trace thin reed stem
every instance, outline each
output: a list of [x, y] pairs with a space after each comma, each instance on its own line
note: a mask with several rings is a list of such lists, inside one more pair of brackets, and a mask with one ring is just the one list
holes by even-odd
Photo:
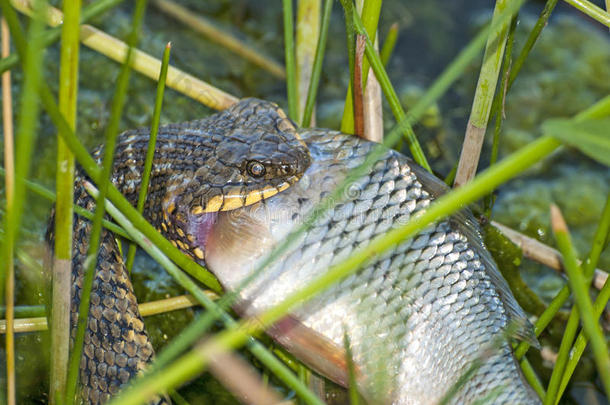
[[[51, 334], [51, 362], [49, 396], [51, 404], [61, 403], [65, 395], [69, 359], [71, 279], [72, 267], [72, 241], [75, 162], [73, 155], [58, 135], [58, 142], [56, 182], [57, 198], [55, 209], [55, 243], [53, 263]], [[60, 52], [59, 109], [72, 129], [76, 128], [76, 120], [79, 60], [79, 29], [81, 0], [64, 2], [64, 19]]]
[[312, 78], [313, 66], [316, 53], [316, 49], [319, 42], [321, 29], [320, 24], [321, 8], [322, 0], [297, 0], [295, 52], [297, 91], [298, 104], [297, 113], [297, 122], [302, 122], [308, 95], [308, 91]]
[[[576, 364], [581, 357], [576, 354], [577, 350], [572, 350], [572, 346], [579, 324], [579, 316], [576, 308], [572, 308], [568, 322], [563, 335], [557, 359], [547, 391], [548, 403], [553, 404], [557, 403], [560, 399], [563, 392], [561, 388], [564, 380], [572, 377], [573, 367], [568, 367], [568, 363]], [[585, 278], [589, 281], [597, 263], [609, 234], [610, 228], [610, 193], [607, 197], [606, 204], [599, 221], [598, 227], [594, 237], [591, 249], [587, 259], [582, 267]], [[594, 303], [595, 308], [598, 304], [598, 300], [603, 299], [601, 292]], [[595, 319], [600, 318], [596, 311]], [[574, 349], [578, 344], [574, 344]]]
[[[14, 189], [15, 185], [13, 113], [12, 106], [11, 75], [9, 70], [2, 74], [2, 111], [4, 142], [4, 164], [7, 175], [5, 176], [6, 214], [11, 216], [14, 206]], [[13, 249], [9, 246], [5, 271], [6, 275], [5, 293], [7, 334], [5, 340], [7, 395], [7, 403], [11, 405], [16, 402], [15, 385], [15, 362], [14, 339], [14, 270]], [[0, 20], [1, 40], [1, 54], [4, 59], [10, 52], [10, 31], [3, 16]]]
[[[346, 15], [346, 20], [352, 21], [347, 26], [348, 42], [350, 38], [350, 29], [354, 19], [353, 15], [361, 15], [361, 21], [365, 31], [372, 43], [375, 41], [381, 8], [382, 0], [369, 0], [364, 2], [361, 14], [351, 5], [352, 11], [351, 15]], [[347, 89], [345, 101], [344, 111], [341, 124], [341, 131], [345, 133], [354, 133], [353, 90], [353, 79]], [[364, 61], [362, 68], [362, 75], [363, 91], [365, 91], [365, 86], [367, 81], [370, 64], [370, 61]], [[349, 0], [341, 2], [344, 7]], [[353, 62], [350, 60], [350, 66], [353, 66]], [[349, 71], [353, 76], [353, 69]], [[352, 50], [354, 49], [352, 44]]]
[[544, 398], [545, 393], [543, 385], [535, 371], [527, 359], [523, 358], [520, 362], [521, 369], [526, 380], [534, 390], [540, 399]]
[[[7, 318], [11, 332], [13, 328], [14, 283], [13, 260], [15, 243], [19, 235], [21, 220], [25, 204], [25, 186], [23, 180], [28, 176], [33, 147], [38, 131], [39, 102], [36, 90], [41, 79], [41, 68], [43, 61], [41, 34], [43, 27], [40, 22], [34, 21], [29, 25], [27, 42], [23, 34], [15, 12], [8, 0], [2, 0], [0, 3], [3, 15], [14, 39], [15, 46], [19, 48], [21, 55], [24, 59], [23, 67], [24, 77], [19, 108], [19, 120], [17, 128], [14, 167], [14, 179], [11, 198], [7, 200], [7, 212], [4, 219], [5, 242], [0, 253], [5, 271], [0, 272], [0, 285], [3, 289], [6, 283], [6, 291]], [[15, 379], [14, 338], [12, 333], [9, 333], [6, 340], [7, 364], [7, 403], [11, 405], [16, 402]], [[33, 5], [35, 15], [42, 15], [47, 4], [42, 1], [35, 1]]]
[[[149, 185], [150, 177], [156, 144], [164, 93], [167, 74], [169, 63], [171, 47], [171, 43], [168, 43], [165, 48], [162, 59], [162, 63], [157, 88], [155, 103], [150, 131], [150, 136], [147, 149], [138, 198], [137, 207], [138, 212], [142, 215]], [[131, 274], [136, 251], [136, 245], [131, 243], [129, 247], [126, 262], [126, 267]]]
[[592, 3], [586, 0], [565, 0], [565, 2], [571, 5], [590, 17], [604, 25], [610, 28], [610, 14], [606, 11]]
[[301, 127], [309, 127], [311, 122], [321, 74], [328, 33], [333, 0], [325, 0], [319, 36], [316, 48], [315, 55], [311, 72], [303, 116]]
[[[543, 28], [547, 25], [549, 19], [558, 1], [559, 0], [548, 0], [527, 39], [521, 51], [511, 66], [510, 65], [509, 76], [506, 85], [502, 90], [504, 96], [509, 91], [524, 63], [541, 33]], [[496, 117], [496, 120], [499, 119], [498, 115], [503, 107], [503, 98], [495, 97], [491, 109], [490, 117]]]
[[[607, 396], [610, 396], [610, 358], [605, 339], [597, 318], [594, 315], [594, 309], [588, 291], [588, 283], [577, 262], [577, 255], [574, 247], [566, 224], [558, 207], [551, 205], [551, 223], [559, 249], [562, 253], [570, 287], [574, 297], [582, 322], [585, 335], [590, 339], [595, 362], [604, 388]], [[548, 398], [548, 391], [547, 393], [546, 404], [554, 398]]]
[[[573, 306], [563, 334], [558, 354], [547, 390], [545, 400], [545, 404], [554, 404], [558, 402], [560, 398], [558, 394], [561, 381], [565, 375], [566, 365], [570, 359], [572, 344], [578, 330], [580, 318], [578, 310]], [[586, 280], [590, 280], [593, 275], [596, 265], [602, 250], [610, 228], [610, 193], [607, 198], [606, 205], [602, 213], [589, 256], [583, 269], [583, 274]]]
[[[407, 117], [393, 88], [381, 61], [371, 41], [367, 36], [359, 17], [355, 11], [353, 14], [354, 21], [354, 25], [358, 33], [364, 37], [366, 41], [366, 45], [365, 52], [369, 62], [380, 84], [394, 114], [396, 120], [401, 126], [411, 152], [415, 161], [431, 173], [432, 170], [411, 126], [407, 121]], [[365, 75], [363, 70], [363, 80], [365, 80]]]
[[100, 194], [96, 201], [95, 215], [92, 222], [89, 246], [87, 253], [87, 258], [84, 265], [84, 274], [81, 289], [81, 300], [78, 313], [78, 318], [75, 337], [71, 355], [67, 381], [65, 402], [69, 405], [73, 403], [75, 399], [86, 328], [88, 323], [90, 299], [97, 263], [97, 258], [101, 240], [102, 222], [105, 212], [105, 201], [113, 165], [114, 153], [120, 120], [125, 102], [131, 69], [130, 64], [132, 49], [136, 46], [146, 7], [146, 0], [137, 0], [132, 24], [132, 28], [128, 38], [129, 49], [126, 56], [126, 60], [120, 71], [113, 100], [110, 118], [105, 135], [106, 140], [99, 185]]
[[[355, 65], [355, 46], [356, 42], [352, 16], [354, 5], [352, 0], [340, 0], [344, 13], [346, 36], [346, 46], [348, 58], [349, 72], [349, 80], [347, 92], [352, 93], [352, 108], [344, 108], [344, 114], [342, 120], [354, 120], [354, 116], [353, 105], [354, 101], [353, 94], [350, 89], [353, 89], [354, 85]], [[345, 117], [347, 115], [351, 115], [351, 118]]]
[[296, 75], [296, 66], [295, 57], [293, 13], [292, 0], [282, 0], [283, 8], [284, 42], [285, 51], [284, 52], [285, 56], [286, 74], [287, 97], [289, 117], [294, 120], [298, 120], [298, 91]]
[[[496, 90], [498, 78], [500, 74], [504, 52], [509, 32], [510, 23], [506, 22], [490, 33], [487, 42], [476, 88], [472, 107], [467, 126], [465, 136], [454, 182], [455, 187], [460, 186], [471, 180], [476, 173], [486, 130], [488, 123], [492, 102]], [[496, 0], [492, 21], [492, 25], [498, 20], [501, 10], [505, 9], [510, 0]]]

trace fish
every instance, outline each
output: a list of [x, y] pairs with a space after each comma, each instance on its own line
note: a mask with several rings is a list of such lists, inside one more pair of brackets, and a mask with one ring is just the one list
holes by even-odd
[[[359, 391], [371, 403], [398, 404], [435, 404], [447, 399], [449, 404], [541, 404], [540, 399], [524, 378], [510, 345], [514, 338], [537, 345], [532, 325], [518, 304], [484, 244], [476, 220], [467, 209], [422, 230], [417, 236], [403, 241], [370, 259], [355, 272], [303, 303], [267, 331], [277, 342], [318, 373], [343, 386], [349, 384], [345, 343], [349, 339]], [[236, 210], [220, 212], [209, 228], [204, 247], [205, 263], [226, 289], [238, 293], [235, 308], [243, 317], [254, 317], [284, 300], [376, 237], [408, 222], [448, 189], [443, 183], [402, 154], [387, 148], [379, 154], [366, 173], [354, 179], [329, 209], [320, 211], [318, 207], [347, 177], [349, 172], [363, 163], [378, 145], [337, 131], [303, 129], [298, 133], [309, 149], [311, 164], [300, 180], [286, 190], [260, 202]], [[309, 225], [273, 260], [261, 268], [277, 247], [305, 222]], [[460, 378], [470, 373], [466, 381], [460, 385]], [[317, 210], [318, 216], [313, 220], [308, 219]]]

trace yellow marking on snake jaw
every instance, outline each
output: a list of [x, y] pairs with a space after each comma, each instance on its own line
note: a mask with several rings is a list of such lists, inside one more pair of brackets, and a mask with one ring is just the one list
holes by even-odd
[[228, 211], [243, 207], [244, 205], [243, 199], [242, 196], [238, 196], [232, 195], [233, 196], [228, 196], [224, 199], [224, 203], [221, 210], [224, 211]]
[[204, 259], [204, 255], [203, 251], [199, 248], [195, 248], [194, 247], [193, 252], [198, 258], [203, 260]]
[[189, 234], [188, 233], [187, 238], [189, 241], [189, 242], [193, 243], [195, 241], [195, 237], [191, 234]]
[[223, 202], [224, 199], [222, 195], [216, 195], [209, 200], [206, 205], [204, 212], [217, 212], [221, 209]]
[[191, 212], [193, 215], [197, 215], [205, 213], [204, 208], [200, 206], [196, 206], [191, 208]]
[[278, 189], [274, 187], [268, 186], [262, 190], [263, 198], [266, 199], [278, 193]]
[[260, 201], [262, 198], [262, 192], [260, 191], [255, 191], [250, 193], [246, 196], [245, 205], [248, 206], [255, 203]]
[[176, 228], [176, 232], [177, 232], [179, 236], [184, 238], [185, 236], [184, 231], [180, 228]]

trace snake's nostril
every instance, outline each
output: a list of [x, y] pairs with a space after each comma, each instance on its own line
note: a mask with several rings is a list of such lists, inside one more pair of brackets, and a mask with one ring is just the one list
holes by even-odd
[[282, 174], [287, 176], [291, 175], [295, 173], [295, 168], [293, 165], [287, 164], [282, 164], [280, 169], [281, 169]]

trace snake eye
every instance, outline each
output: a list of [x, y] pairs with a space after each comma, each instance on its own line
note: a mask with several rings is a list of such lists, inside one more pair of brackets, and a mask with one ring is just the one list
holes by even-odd
[[283, 175], [290, 175], [294, 174], [294, 170], [295, 171], [293, 166], [288, 164], [282, 164], [280, 167], [281, 171]]
[[254, 177], [261, 177], [265, 175], [266, 171], [265, 166], [261, 163], [257, 161], [250, 161], [247, 165], [247, 170], [250, 175]]

